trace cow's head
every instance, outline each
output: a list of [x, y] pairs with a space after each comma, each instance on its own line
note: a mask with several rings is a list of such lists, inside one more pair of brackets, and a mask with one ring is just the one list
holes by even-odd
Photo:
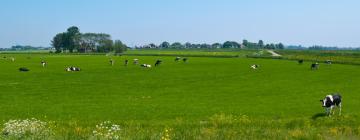
[[322, 107], [330, 107], [332, 103], [332, 101], [331, 97], [327, 96], [322, 100], [319, 101], [322, 103]]

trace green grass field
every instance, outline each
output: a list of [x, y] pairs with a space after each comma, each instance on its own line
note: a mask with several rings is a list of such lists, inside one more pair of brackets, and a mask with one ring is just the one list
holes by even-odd
[[302, 59], [308, 61], [319, 61], [323, 62], [326, 60], [331, 60], [336, 63], [343, 64], [351, 64], [360, 65], [360, 51], [352, 50], [304, 50], [277, 50], [278, 53], [282, 55], [283, 58], [288, 59]]
[[[22, 54], [0, 54], [0, 119], [4, 123], [9, 120], [16, 119], [36, 118], [48, 122], [53, 122], [54, 139], [89, 139], [96, 124], [107, 120], [120, 125], [121, 129], [120, 139], [160, 139], [169, 132], [169, 139], [359, 139], [360, 133], [359, 111], [360, 89], [360, 70], [358, 65], [320, 65], [320, 69], [316, 71], [310, 71], [310, 62], [299, 66], [296, 61], [261, 59], [189, 57], [189, 63], [175, 62], [173, 56], [131, 56], [75, 55]], [[319, 101], [326, 95], [339, 91], [343, 97], [343, 116], [324, 117], [320, 114], [324, 112]], [[160, 59], [164, 61], [160, 67], [146, 69], [131, 63], [127, 66], [122, 65], [124, 60], [138, 58], [141, 63], [154, 64], [155, 60]], [[82, 68], [82, 72], [67, 72], [63, 69], [68, 66], [77, 66]], [[261, 64], [260, 70], [250, 70], [250, 64]], [[41, 59], [45, 59], [50, 64], [44, 69], [40, 63]], [[31, 72], [19, 72], [18, 67], [28, 67]], [[15, 63], [3, 58], [3, 56], [16, 58]], [[115, 65], [110, 67], [109, 58], [115, 59]]]

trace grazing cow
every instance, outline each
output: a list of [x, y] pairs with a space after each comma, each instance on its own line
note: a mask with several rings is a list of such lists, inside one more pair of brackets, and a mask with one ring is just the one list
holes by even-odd
[[183, 58], [183, 62], [187, 62], [188, 60], [188, 58]]
[[336, 107], [340, 108], [339, 109], [339, 115], [341, 115], [341, 107], [342, 99], [341, 95], [337, 94], [332, 94], [334, 95], [328, 95], [322, 100], [319, 101], [322, 102], [322, 107], [324, 107], [327, 115], [332, 116], [330, 115], [335, 113], [332, 110]]
[[151, 65], [147, 64], [143, 64], [139, 66], [146, 68], [151, 68]]
[[157, 60], [155, 64], [155, 67], [159, 66], [162, 62], [161, 60]]
[[22, 67], [18, 69], [20, 70], [18, 71], [22, 72], [26, 72], [30, 71], [28, 68]]
[[127, 58], [124, 63], [126, 67], [128, 65], [129, 61]]
[[181, 57], [176, 57], [175, 60], [176, 62], [180, 61]]
[[81, 69], [76, 67], [70, 66], [72, 67], [68, 67], [67, 66], [66, 71], [70, 72], [71, 71], [81, 71]]
[[255, 65], [251, 65], [251, 68], [255, 70], [259, 68], [260, 66], [261, 65], [253, 64]]
[[113, 59], [109, 59], [111, 60], [109, 61], [111, 66], [114, 66], [114, 60]]
[[43, 67], [47, 66], [47, 62], [42, 60], [41, 63]]
[[319, 67], [319, 63], [316, 62], [316, 63], [311, 64], [311, 70], [317, 70]]
[[325, 63], [331, 65], [332, 63], [332, 61], [330, 60], [326, 60]]
[[134, 59], [133, 62], [136, 66], [139, 62], [139, 59]]
[[300, 59], [302, 60], [298, 60], [299, 65], [300, 64], [303, 64], [304, 60]]

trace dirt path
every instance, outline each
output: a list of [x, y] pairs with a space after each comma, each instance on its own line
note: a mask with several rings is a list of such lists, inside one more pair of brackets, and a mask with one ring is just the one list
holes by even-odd
[[273, 57], [281, 57], [281, 55], [277, 53], [272, 50], [267, 50], [268, 52], [272, 54]]

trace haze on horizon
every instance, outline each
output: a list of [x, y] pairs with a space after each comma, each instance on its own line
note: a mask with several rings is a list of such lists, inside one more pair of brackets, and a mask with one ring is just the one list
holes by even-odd
[[192, 0], [77, 0], [63, 0], [59, 1], [49, 0], [1, 0], [0, 5], [0, 48], [6, 48], [15, 45], [50, 46], [50, 42], [57, 33], [64, 32], [69, 26], [78, 26], [82, 32], [98, 32], [111, 34], [113, 39], [119, 39], [130, 46], [152, 43], [159, 44], [164, 41], [175, 42], [209, 43], [222, 42], [229, 40], [240, 42], [244, 39], [255, 42], [261, 39], [268, 43], [276, 43], [281, 42], [287, 45], [302, 45], [306, 46], [317, 45], [345, 47], [360, 47], [360, 21], [359, 10], [360, 1], [356, 0], [339, 1], [335, 0], [299, 0], [295, 1], [283, 0]]

